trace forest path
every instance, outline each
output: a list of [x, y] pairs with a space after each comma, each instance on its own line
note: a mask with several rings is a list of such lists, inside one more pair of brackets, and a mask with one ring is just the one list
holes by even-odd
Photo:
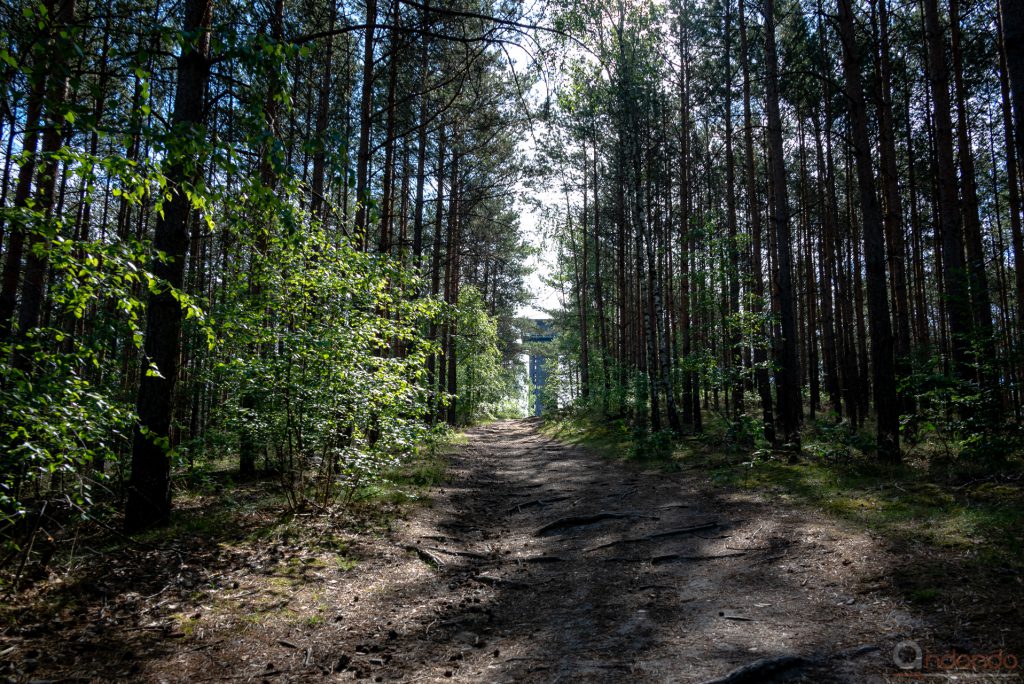
[[[895, 673], [890, 654], [893, 644], [922, 630], [923, 623], [884, 593], [885, 557], [877, 541], [794, 508], [771, 506], [747, 494], [714, 492], [692, 475], [649, 470], [609, 461], [543, 436], [534, 420], [500, 422], [468, 431], [469, 444], [452, 457], [450, 483], [434, 495], [433, 507], [416, 512], [398, 533], [423, 561], [418, 582], [394, 588], [390, 601], [421, 607], [389, 650], [393, 677], [418, 681], [517, 682], [705, 682], [762, 658], [798, 655], [810, 661], [788, 673], [791, 682], [884, 682], [883, 673]], [[764, 672], [749, 681], [773, 681]]]
[[[790, 681], [854, 683], [896, 681], [891, 649], [902, 640], [915, 639], [927, 650], [977, 629], [945, 604], [927, 620], [909, 610], [893, 589], [891, 579], [908, 555], [905, 548], [785, 502], [768, 491], [759, 495], [711, 486], [700, 471], [670, 473], [602, 458], [542, 434], [535, 420], [501, 422], [468, 430], [468, 443], [451, 454], [448, 481], [430, 491], [428, 504], [393, 509], [380, 502], [359, 509], [379, 516], [375, 521], [282, 515], [254, 508], [277, 485], [261, 482], [239, 494], [228, 525], [221, 517], [157, 544], [126, 545], [68, 577], [43, 584], [10, 625], [0, 626], [0, 681], [167, 682], [445, 682], [709, 682], [759, 660], [788, 656], [805, 660], [787, 672]], [[740, 682], [774, 681], [763, 670]]]

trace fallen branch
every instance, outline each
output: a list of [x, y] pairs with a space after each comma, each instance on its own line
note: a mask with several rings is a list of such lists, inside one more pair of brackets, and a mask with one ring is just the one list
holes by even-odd
[[[559, 519], [545, 525], [535, 531], [534, 536], [541, 536], [548, 532], [568, 528], [592, 524], [610, 519], [616, 519], [646, 517], [636, 513], [626, 513], [600, 512], [592, 515], [572, 516]], [[653, 517], [651, 518], [656, 520], [659, 518]]]
[[718, 521], [713, 521], [706, 523], [684, 528], [680, 528], [650, 535], [643, 537], [623, 539], [595, 546], [584, 550], [585, 553], [624, 544], [639, 543], [649, 542], [671, 537], [684, 535], [715, 528], [719, 526]]
[[704, 684], [760, 684], [766, 682], [780, 674], [796, 668], [806, 666], [810, 661], [800, 656], [785, 655], [760, 659], [734, 670], [724, 677], [704, 682]]

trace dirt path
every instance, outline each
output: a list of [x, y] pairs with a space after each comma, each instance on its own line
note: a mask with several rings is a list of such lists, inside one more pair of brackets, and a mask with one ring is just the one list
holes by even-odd
[[[469, 443], [452, 457], [450, 483], [432, 492], [430, 505], [414, 507], [388, 532], [323, 527], [318, 546], [300, 539], [257, 537], [245, 529], [208, 529], [158, 549], [132, 548], [103, 556], [103, 567], [71, 580], [57, 580], [37, 596], [35, 613], [0, 631], [0, 681], [308, 682], [364, 680], [414, 682], [708, 682], [761, 659], [788, 657], [804, 659], [787, 673], [791, 682], [894, 682], [893, 645], [912, 638], [930, 653], [951, 645], [934, 634], [961, 634], [954, 647], [970, 653], [972, 627], [941, 607], [931, 611], [935, 624], [909, 610], [887, 583], [902, 555], [887, 542], [788, 505], [773, 505], [754, 495], [714, 489], [696, 475], [647, 470], [602, 459], [544, 436], [533, 421], [510, 421], [470, 430]], [[772, 682], [762, 671], [744, 682]]]
[[435, 505], [401, 527], [400, 536], [423, 552], [411, 578], [388, 589], [375, 601], [405, 604], [407, 611], [394, 619], [399, 636], [386, 645], [391, 658], [380, 674], [404, 679], [509, 682], [649, 681], [703, 682], [762, 658], [796, 654], [812, 662], [791, 672], [799, 682], [866, 682], [896, 670], [890, 665], [892, 644], [921, 633], [924, 625], [880, 591], [879, 562], [872, 540], [790, 510], [773, 509], [739, 494], [715, 499], [687, 476], [625, 467], [556, 442], [538, 433], [534, 422], [502, 422], [470, 431], [470, 444], [453, 459], [451, 485], [434, 497]]

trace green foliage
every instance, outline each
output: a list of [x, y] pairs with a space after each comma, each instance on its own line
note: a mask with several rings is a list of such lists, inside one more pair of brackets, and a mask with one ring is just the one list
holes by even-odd
[[[24, 525], [28, 499], [58, 495], [80, 516], [90, 516], [107, 479], [123, 473], [122, 458], [134, 428], [134, 389], [124, 374], [134, 368], [123, 360], [135, 357], [143, 344], [144, 304], [147, 293], [166, 286], [146, 270], [151, 255], [148, 243], [128, 237], [74, 235], [66, 223], [29, 202], [26, 206], [7, 206], [0, 210], [0, 221], [25, 234], [36, 256], [46, 259], [50, 273], [47, 295], [53, 308], [41, 325], [29, 330], [18, 330], [12, 341], [0, 345], [0, 539], [14, 547], [26, 545], [32, 525]], [[121, 159], [74, 152], [64, 147], [55, 155], [71, 174], [84, 182], [101, 170], [124, 206], [132, 206], [159, 189], [165, 181], [157, 169]], [[183, 292], [173, 293], [199, 328], [204, 327], [202, 313]], [[87, 182], [85, 200], [91, 202], [98, 186]]]
[[324, 507], [341, 496], [349, 496], [393, 465], [425, 437], [426, 395], [420, 383], [431, 346], [419, 333], [430, 318], [440, 315], [439, 304], [430, 298], [410, 299], [399, 294], [417, 286], [411, 274], [390, 257], [362, 252], [307, 219], [302, 231], [289, 231], [286, 227], [304, 217], [284, 214], [280, 234], [259, 237], [268, 243], [266, 258], [275, 268], [260, 268], [261, 284], [256, 290], [238, 281], [239, 290], [212, 314], [222, 341], [210, 374], [230, 396], [220, 412], [220, 427], [247, 436], [265, 456], [267, 466], [278, 473], [294, 508], [314, 504]]
[[915, 359], [913, 371], [900, 388], [914, 398], [917, 411], [904, 417], [902, 430], [912, 450], [921, 452], [935, 469], [956, 477], [973, 477], [1006, 470], [1014, 466], [1013, 460], [1024, 452], [1024, 434], [1019, 425], [1007, 421], [999, 408], [999, 396], [973, 381], [961, 380], [938, 371], [941, 365], [937, 358]]
[[515, 363], [504, 364], [500, 350], [496, 319], [487, 312], [485, 303], [479, 291], [474, 286], [465, 286], [459, 293], [458, 310], [456, 314], [455, 340], [458, 378], [458, 400], [456, 405], [460, 424], [469, 424], [482, 420], [517, 417], [522, 414], [517, 401], [520, 394], [519, 381]]
[[668, 429], [652, 433], [648, 432], [636, 432], [627, 452], [627, 457], [633, 460], [665, 462], [671, 460], [675, 447], [675, 437]]

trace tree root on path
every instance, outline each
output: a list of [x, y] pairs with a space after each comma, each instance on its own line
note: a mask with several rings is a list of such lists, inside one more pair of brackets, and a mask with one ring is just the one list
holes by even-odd
[[801, 656], [789, 655], [784, 655], [760, 659], [734, 670], [724, 677], [704, 682], [703, 684], [758, 684], [769, 681], [781, 674], [787, 673], [791, 670], [809, 665], [811, 661]]
[[544, 555], [537, 556], [513, 558], [513, 561], [525, 563], [537, 563], [539, 564], [565, 562], [565, 559], [558, 556]]
[[650, 542], [671, 537], [684, 535], [716, 528], [720, 525], [716, 520], [703, 524], [656, 533], [643, 537], [631, 538], [613, 541], [589, 548], [584, 550], [584, 553], [588, 553], [598, 550], [624, 544], [639, 543]]
[[653, 564], [659, 564], [673, 562], [694, 562], [727, 558], [743, 556], [747, 554], [743, 552], [737, 552], [735, 553], [729, 553], [713, 555], [698, 555], [668, 554], [656, 556], [636, 557], [613, 557], [605, 559], [605, 562], [647, 562]]
[[424, 562], [436, 568], [442, 567], [446, 565], [445, 561], [429, 551], [416, 545], [409, 544], [401, 545], [404, 550], [414, 552]]
[[702, 684], [766, 684], [777, 680], [780, 676], [792, 674], [794, 670], [810, 666], [822, 666], [834, 660], [857, 658], [881, 650], [875, 645], [863, 645], [851, 649], [829, 654], [819, 654], [808, 657], [789, 654], [759, 659], [732, 671], [724, 677], [703, 682]]
[[568, 528], [592, 524], [610, 519], [639, 518], [647, 518], [655, 520], [660, 519], [654, 516], [647, 516], [637, 513], [628, 513], [600, 512], [592, 515], [572, 516], [559, 519], [545, 525], [535, 531], [534, 536], [541, 536], [548, 532]]
[[512, 513], [519, 512], [526, 508], [530, 508], [536, 506], [545, 506], [554, 503], [570, 499], [572, 497], [566, 496], [557, 496], [545, 499], [536, 499], [515, 505], [506, 511], [508, 513]]

